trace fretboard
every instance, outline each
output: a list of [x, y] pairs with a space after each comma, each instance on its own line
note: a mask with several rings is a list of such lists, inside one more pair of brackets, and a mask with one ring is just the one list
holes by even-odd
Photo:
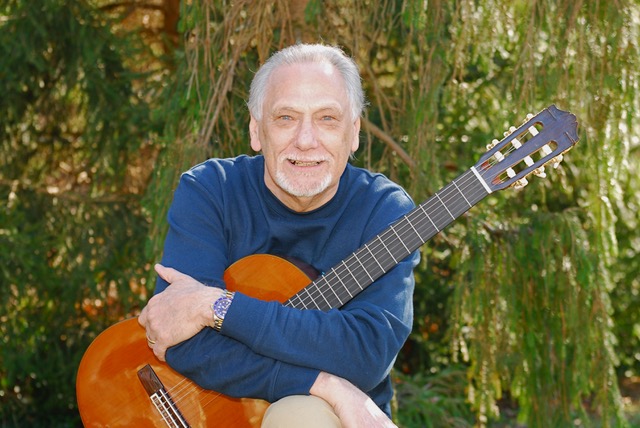
[[303, 309], [315, 309], [326, 310], [342, 306], [404, 259], [490, 193], [472, 169], [464, 173], [361, 247], [345, 259], [283, 303], [287, 306]]

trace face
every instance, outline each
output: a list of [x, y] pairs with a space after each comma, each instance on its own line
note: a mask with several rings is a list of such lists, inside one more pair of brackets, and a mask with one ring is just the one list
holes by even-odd
[[300, 212], [313, 210], [328, 202], [336, 193], [340, 179], [350, 156], [358, 147], [360, 119], [352, 117], [346, 90], [342, 76], [331, 64], [308, 64], [284, 65], [275, 70], [270, 79], [260, 122], [252, 116], [250, 124], [251, 148], [257, 151], [261, 151], [265, 159], [265, 184], [289, 208]]

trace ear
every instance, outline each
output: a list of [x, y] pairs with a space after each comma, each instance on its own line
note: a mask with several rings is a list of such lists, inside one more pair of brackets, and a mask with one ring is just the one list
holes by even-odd
[[353, 125], [354, 127], [353, 142], [352, 140], [351, 153], [355, 153], [359, 147], [359, 135], [361, 124], [361, 119], [358, 117], [355, 121]]
[[250, 133], [250, 143], [251, 147], [254, 151], [258, 152], [262, 150], [261, 143], [259, 137], [259, 122], [251, 115], [249, 127]]

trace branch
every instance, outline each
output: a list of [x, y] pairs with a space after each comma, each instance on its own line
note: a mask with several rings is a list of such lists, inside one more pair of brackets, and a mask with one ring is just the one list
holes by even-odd
[[381, 140], [389, 146], [409, 167], [412, 173], [416, 171], [417, 166], [413, 159], [409, 155], [394, 139], [381, 129], [367, 119], [363, 117], [361, 119], [364, 129], [372, 134]]

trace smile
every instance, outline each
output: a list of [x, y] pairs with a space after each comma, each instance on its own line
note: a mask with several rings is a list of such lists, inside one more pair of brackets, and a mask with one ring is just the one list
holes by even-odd
[[289, 162], [293, 165], [303, 167], [316, 166], [320, 164], [322, 162], [320, 161], [303, 161], [293, 160], [289, 160]]

